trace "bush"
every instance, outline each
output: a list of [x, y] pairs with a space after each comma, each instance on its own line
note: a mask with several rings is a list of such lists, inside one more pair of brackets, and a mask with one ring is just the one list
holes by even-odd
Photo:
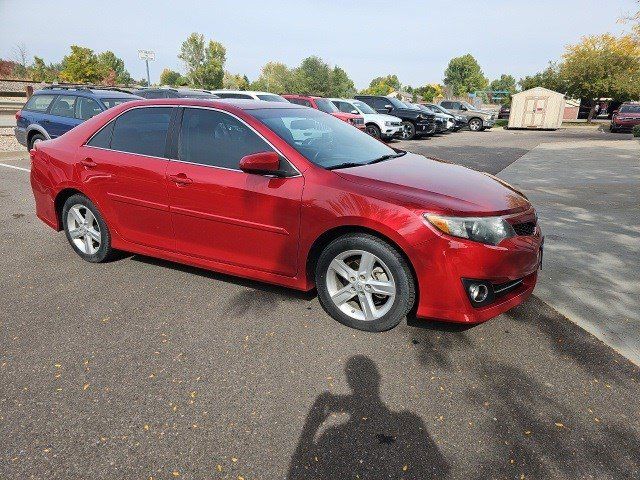
[[508, 124], [508, 119], [498, 119], [497, 121], [496, 119], [495, 126], [498, 127], [506, 127]]
[[635, 137], [640, 137], [640, 125], [635, 125], [632, 130], [634, 138]]

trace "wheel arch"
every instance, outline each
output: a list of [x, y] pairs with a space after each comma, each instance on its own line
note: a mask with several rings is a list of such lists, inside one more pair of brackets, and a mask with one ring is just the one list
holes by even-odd
[[62, 230], [64, 225], [62, 217], [62, 212], [64, 204], [68, 198], [76, 194], [80, 194], [88, 198], [91, 198], [81, 191], [76, 188], [70, 187], [66, 187], [59, 191], [56, 195], [54, 201], [54, 209], [56, 217], [58, 231]]
[[27, 129], [26, 135], [27, 143], [28, 145], [32, 138], [35, 134], [40, 134], [44, 136], [46, 140], [50, 140], [51, 138], [44, 128], [36, 124], [31, 124]]
[[409, 267], [414, 282], [416, 293], [416, 299], [419, 298], [419, 283], [415, 268], [411, 260], [404, 249], [401, 247], [397, 241], [375, 229], [360, 225], [350, 224], [348, 225], [342, 225], [334, 227], [322, 233], [313, 243], [308, 251], [305, 265], [307, 278], [310, 285], [314, 285], [314, 275], [317, 262], [322, 251], [330, 242], [344, 235], [356, 233], [368, 234], [376, 237], [394, 247], [404, 259]]

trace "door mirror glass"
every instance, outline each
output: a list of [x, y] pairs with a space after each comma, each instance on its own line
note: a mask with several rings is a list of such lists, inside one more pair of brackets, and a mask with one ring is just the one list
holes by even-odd
[[467, 109], [464, 105], [460, 105], [459, 108], [462, 111], [467, 111]]
[[352, 109], [349, 113], [357, 115], [359, 115], [359, 111], [355, 109]]
[[244, 156], [240, 161], [239, 166], [241, 170], [247, 173], [261, 174], [264, 175], [281, 175], [280, 166], [280, 156], [275, 152], [260, 152]]
[[393, 106], [389, 104], [386, 104], [384, 107], [387, 111], [388, 112], [392, 111], [393, 110]]

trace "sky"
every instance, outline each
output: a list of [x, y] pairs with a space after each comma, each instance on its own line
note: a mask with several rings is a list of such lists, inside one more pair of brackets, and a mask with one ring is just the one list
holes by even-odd
[[146, 77], [144, 62], [137, 58], [137, 49], [155, 50], [157, 60], [150, 64], [152, 82], [157, 81], [163, 67], [183, 71], [178, 55], [181, 43], [193, 31], [222, 43], [227, 51], [226, 70], [256, 79], [266, 61], [280, 61], [294, 68], [305, 57], [315, 55], [346, 70], [359, 89], [365, 88], [375, 76], [396, 74], [404, 85], [418, 86], [442, 81], [447, 64], [452, 57], [471, 53], [478, 61], [489, 80], [508, 72], [518, 78], [544, 69], [549, 61], [559, 59], [566, 45], [578, 42], [583, 35], [622, 32], [624, 28], [616, 19], [640, 8], [634, 0], [563, 0], [547, 1], [496, 0], [476, 1], [457, 0], [441, 1], [325, 1], [258, 1], [252, 0], [230, 1], [145, 1], [70, 1], [0, 0], [0, 58], [11, 58], [14, 45], [24, 42], [30, 56], [42, 56], [47, 63], [60, 61], [73, 44], [89, 47], [98, 53], [109, 49], [125, 61], [125, 66], [135, 79]]

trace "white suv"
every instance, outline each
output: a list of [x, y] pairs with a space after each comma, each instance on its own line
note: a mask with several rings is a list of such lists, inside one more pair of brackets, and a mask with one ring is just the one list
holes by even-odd
[[385, 114], [378, 113], [365, 103], [359, 100], [351, 99], [328, 98], [341, 112], [361, 115], [363, 115], [367, 133], [376, 138], [387, 140], [393, 138], [402, 128], [402, 120], [397, 117]]
[[255, 91], [229, 90], [213, 90], [209, 92], [223, 99], [249, 99], [276, 102], [281, 102], [288, 103], [287, 100], [279, 95], [267, 92]]

